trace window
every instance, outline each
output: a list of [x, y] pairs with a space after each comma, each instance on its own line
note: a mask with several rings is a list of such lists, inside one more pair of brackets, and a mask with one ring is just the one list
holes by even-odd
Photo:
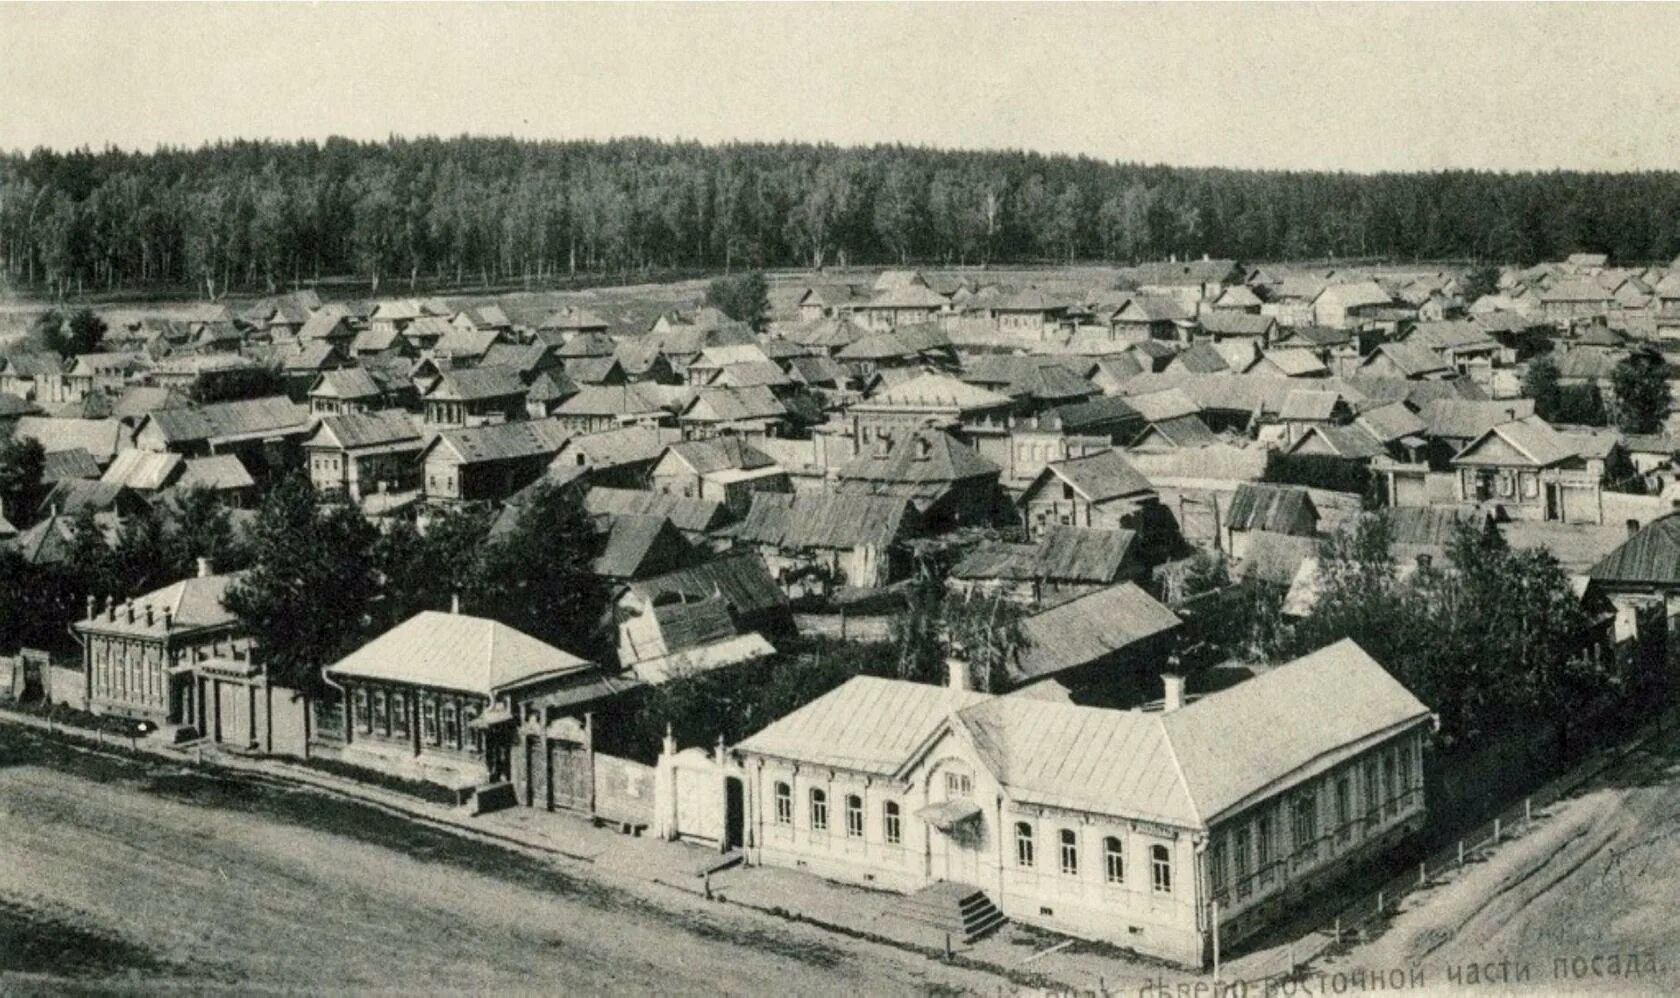
[[1233, 864], [1233, 878], [1235, 882], [1237, 898], [1240, 900], [1248, 897], [1253, 889], [1250, 877], [1250, 829], [1245, 825], [1232, 832], [1231, 849]]
[[813, 830], [826, 830], [828, 826], [828, 808], [825, 790], [812, 789], [809, 794], [810, 825]]
[[1270, 884], [1272, 877], [1272, 865], [1274, 858], [1274, 836], [1272, 811], [1261, 812], [1255, 823], [1255, 838], [1256, 862], [1259, 884], [1263, 886]]
[[1228, 876], [1226, 854], [1226, 844], [1222, 836], [1213, 841], [1208, 852], [1208, 863], [1210, 874], [1213, 899], [1223, 901], [1226, 895], [1228, 884]]
[[354, 695], [354, 715], [356, 727], [365, 732], [372, 732], [372, 720], [369, 705], [369, 698], [368, 691], [364, 689], [356, 689]]
[[890, 845], [899, 845], [902, 840], [902, 824], [899, 804], [895, 801], [886, 801], [883, 809], [884, 823], [884, 834], [886, 843]]
[[407, 738], [409, 732], [409, 714], [408, 699], [405, 694], [392, 694], [390, 702], [392, 735]]
[[1378, 773], [1377, 760], [1373, 757], [1365, 759], [1363, 775], [1363, 797], [1366, 822], [1368, 826], [1376, 823], [1378, 816], [1379, 800]]
[[444, 746], [458, 749], [460, 745], [458, 715], [456, 706], [452, 703], [445, 703], [441, 709]]
[[1062, 874], [1077, 877], [1079, 869], [1078, 844], [1077, 832], [1070, 829], [1062, 829], [1059, 834], [1059, 867]]
[[791, 787], [787, 782], [777, 782], [774, 786], [774, 800], [775, 822], [780, 825], [791, 825], [793, 820], [793, 809]]
[[1383, 773], [1384, 785], [1387, 791], [1385, 799], [1385, 815], [1392, 818], [1398, 811], [1400, 788], [1397, 781], [1397, 751], [1392, 749], [1383, 754]]
[[466, 747], [472, 752], [477, 753], [482, 751], [482, 731], [472, 726], [472, 722], [479, 716], [480, 710], [476, 705], [463, 707], [462, 720], [468, 736]]
[[1104, 839], [1103, 847], [1104, 851], [1105, 881], [1112, 884], [1120, 884], [1124, 882], [1124, 858], [1122, 842], [1117, 836], [1109, 836]]
[[1063, 499], [1071, 501], [1075, 498], [1075, 492], [1073, 486], [1069, 484], [1064, 484], [1062, 488]]
[[1413, 743], [1409, 740], [1398, 747], [1398, 787], [1402, 796], [1408, 795], [1413, 788], [1412, 775], [1412, 761]]
[[1337, 777], [1334, 786], [1334, 796], [1336, 829], [1335, 834], [1337, 842], [1346, 843], [1351, 836], [1351, 779], [1346, 773]]
[[1155, 844], [1150, 847], [1152, 882], [1152, 888], [1155, 893], [1168, 894], [1172, 893], [1172, 862], [1169, 848], [1165, 845]]
[[1315, 857], [1317, 853], [1317, 803], [1315, 790], [1307, 790], [1294, 799], [1292, 806], [1294, 852], [1296, 857], [1305, 859]]
[[862, 838], [864, 834], [864, 812], [862, 800], [859, 795], [852, 794], [845, 797], [846, 835], [851, 838]]
[[1015, 837], [1017, 866], [1028, 870], [1034, 867], [1034, 849], [1033, 830], [1031, 824], [1026, 822], [1017, 822], [1015, 826]]
[[387, 695], [382, 691], [373, 693], [373, 708], [374, 722], [380, 733], [386, 735], [390, 734]]
[[972, 777], [967, 773], [946, 772], [945, 777], [946, 795], [947, 799], [960, 798], [968, 798], [973, 794]]

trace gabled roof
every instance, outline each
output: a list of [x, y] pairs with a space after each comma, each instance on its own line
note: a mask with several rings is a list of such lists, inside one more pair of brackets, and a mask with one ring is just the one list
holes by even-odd
[[660, 604], [675, 595], [685, 601], [703, 600], [720, 594], [736, 616], [746, 616], [787, 606], [786, 596], [770, 575], [762, 559], [756, 553], [745, 552], [729, 554], [654, 577], [628, 583], [625, 588], [651, 603]]
[[898, 772], [921, 746], [946, 722], [953, 711], [992, 699], [988, 694], [869, 676], [856, 676], [836, 689], [776, 721], [738, 744], [738, 751], [884, 776]]
[[1408, 436], [1420, 436], [1426, 431], [1425, 423], [1402, 402], [1393, 402], [1368, 408], [1358, 416], [1356, 422], [1363, 427], [1376, 439], [1386, 444]]
[[174, 477], [182, 468], [183, 458], [179, 454], [131, 449], [119, 453], [99, 479], [104, 484], [120, 486], [137, 490], [155, 492], [170, 485]]
[[1361, 280], [1327, 286], [1312, 299], [1315, 305], [1329, 298], [1345, 308], [1353, 308], [1389, 304], [1392, 300], [1390, 293], [1374, 280]]
[[597, 522], [605, 521], [606, 535], [602, 549], [592, 563], [593, 574], [610, 578], [630, 579], [649, 570], [651, 562], [656, 562], [662, 550], [669, 550], [673, 546], [680, 550], [687, 550], [687, 545], [670, 521], [660, 516], [632, 514], [615, 514], [600, 518]]
[[1038, 542], [1024, 544], [992, 542], [979, 545], [951, 570], [951, 577], [962, 579], [1048, 580], [1109, 585], [1119, 578], [1135, 545], [1136, 533], [1129, 530], [1110, 530], [1053, 525], [1046, 529]]
[[1308, 536], [1314, 532], [1319, 518], [1318, 512], [1306, 488], [1298, 486], [1246, 482], [1238, 485], [1232, 497], [1226, 517], [1227, 529], [1235, 531], [1264, 531], [1272, 533]]
[[918, 430], [892, 442], [884, 453], [878, 450], [865, 452], [841, 468], [838, 475], [843, 488], [848, 482], [898, 484], [947, 483], [976, 478], [994, 478], [1002, 472], [998, 466], [944, 432], [932, 430]]
[[1261, 352], [1264, 360], [1276, 367], [1286, 376], [1296, 378], [1321, 376], [1328, 374], [1328, 369], [1310, 349], [1269, 349]]
[[768, 388], [759, 386], [741, 388], [729, 387], [707, 387], [699, 389], [681, 412], [680, 418], [686, 420], [708, 419], [724, 422], [765, 419], [779, 419], [788, 415], [787, 409]]
[[15, 438], [37, 440], [46, 452], [80, 449], [94, 456], [97, 461], [109, 461], [128, 440], [129, 429], [116, 419], [64, 419], [51, 417], [26, 415], [19, 417], [13, 431]]
[[446, 448], [453, 452], [462, 464], [469, 464], [555, 454], [570, 436], [569, 432], [555, 420], [522, 420], [483, 426], [444, 430], [425, 448], [424, 455], [428, 459], [437, 448]]
[[[1578, 457], [1578, 449], [1565, 435], [1560, 433], [1538, 416], [1532, 415], [1493, 426], [1465, 446], [1453, 459], [1453, 463], [1483, 464], [1475, 455], [1490, 439], [1498, 437], [1537, 467], [1549, 467]], [[1505, 460], [1495, 460], [1494, 464], [1506, 464]]]
[[219, 403], [192, 408], [158, 410], [149, 414], [140, 426], [154, 426], [168, 444], [214, 439], [290, 433], [304, 430], [310, 425], [310, 417], [306, 408], [283, 396], [268, 397]]
[[1487, 332], [1484, 326], [1476, 322], [1465, 320], [1450, 320], [1434, 322], [1419, 322], [1405, 341], [1436, 351], [1494, 350], [1499, 346]]
[[1477, 401], [1445, 398], [1429, 400], [1418, 413], [1426, 436], [1445, 439], [1471, 439], [1479, 436], [1495, 425], [1535, 415], [1535, 405], [1532, 399], [1516, 398], [1494, 401]]
[[1541, 302], [1574, 303], [1579, 302], [1598, 303], [1607, 305], [1614, 300], [1614, 295], [1599, 282], [1589, 278], [1558, 281], [1541, 292]]
[[606, 332], [609, 327], [604, 319], [592, 312], [579, 306], [565, 306], [545, 317], [537, 328], [543, 330], [549, 330], [579, 332]]
[[1351, 460], [1362, 460], [1377, 457], [1385, 453], [1383, 442], [1378, 440], [1361, 425], [1338, 425], [1324, 423], [1311, 426], [1289, 449], [1289, 453], [1296, 453], [1307, 449], [1313, 439], [1319, 440], [1336, 456]]
[[1287, 395], [1279, 412], [1279, 418], [1285, 420], [1307, 420], [1328, 421], [1335, 415], [1337, 406], [1343, 401], [1339, 392], [1331, 391], [1296, 389]]
[[1378, 357], [1386, 357], [1405, 377], [1412, 378], [1427, 374], [1452, 370], [1452, 365], [1434, 351], [1410, 342], [1392, 342], [1378, 345], [1362, 363], [1361, 367], [1370, 367]]
[[181, 489], [206, 489], [214, 491], [230, 491], [254, 488], [256, 483], [237, 456], [229, 453], [185, 459], [185, 466], [175, 485]]
[[617, 349], [618, 343], [603, 333], [593, 332], [583, 332], [573, 337], [555, 349], [557, 355], [563, 358], [613, 357]]
[[737, 437], [719, 437], [710, 439], [687, 441], [671, 445], [668, 452], [678, 457], [698, 474], [731, 469], [751, 470], [770, 466], [776, 463], [761, 451]]
[[590, 670], [592, 664], [493, 619], [423, 610], [325, 669], [334, 677], [383, 681], [493, 697], [505, 691], [538, 681]]
[[884, 548], [898, 540], [908, 521], [909, 503], [903, 497], [837, 494], [826, 491], [788, 494], [759, 492], [752, 495], [752, 504], [745, 518], [729, 532], [732, 537], [744, 543], [769, 545], [786, 550], [810, 548], [847, 549], [869, 546]]
[[1021, 619], [1024, 648], [1012, 671], [1017, 677], [1036, 678], [1094, 662], [1132, 645], [1176, 628], [1181, 622], [1177, 615], [1131, 582], [1118, 583]]
[[347, 339], [355, 336], [343, 314], [337, 311], [322, 310], [310, 315], [302, 324], [297, 333], [299, 341]]
[[349, 450], [379, 447], [388, 448], [397, 445], [411, 445], [417, 447], [423, 438], [413, 419], [404, 411], [377, 411], [373, 412], [325, 416], [321, 417], [318, 430], [305, 444], [310, 447], [336, 447]]
[[946, 407], [960, 410], [975, 410], [1008, 406], [1012, 402], [1007, 396], [970, 384], [948, 375], [933, 373], [924, 373], [878, 393], [867, 401], [871, 406], [918, 407]]
[[1116, 498], [1154, 493], [1153, 486], [1119, 451], [1110, 449], [1091, 454], [1048, 463], [1039, 477], [1053, 477], [1067, 483], [1089, 502], [1102, 502]]
[[78, 479], [93, 480], [101, 478], [99, 466], [88, 452], [80, 448], [50, 452], [44, 456], [41, 476], [43, 483], [51, 483], [67, 479]]
[[[1217, 336], [1238, 336], [1261, 337], [1278, 327], [1274, 317], [1241, 311], [1231, 308], [1217, 308], [1203, 313], [1198, 321], [1206, 333]], [[1252, 293], [1239, 286], [1227, 290], [1220, 300], [1222, 302], [1240, 292], [1253, 298]], [[1258, 305], [1258, 298], [1253, 301]]]
[[949, 304], [948, 298], [923, 284], [907, 284], [887, 288], [881, 291], [867, 303], [869, 308], [900, 309], [942, 309]]
[[1643, 585], [1673, 586], [1680, 585], [1680, 514], [1669, 514], [1646, 525], [1596, 563], [1587, 574], [1597, 582]]
[[818, 320], [789, 328], [783, 335], [787, 340], [800, 345], [832, 351], [836, 351], [868, 337], [870, 332], [846, 316]]
[[[563, 445], [566, 450], [584, 457], [587, 466], [611, 467], [657, 460], [675, 436], [676, 430], [661, 432], [657, 427], [629, 426], [604, 431], [573, 436]], [[551, 473], [569, 471], [564, 468], [551, 468]]]
[[1230, 283], [1240, 279], [1241, 270], [1233, 259], [1208, 259], [1206, 260], [1160, 261], [1142, 263], [1122, 271], [1123, 275], [1140, 286], [1194, 286], [1211, 283]]
[[444, 371], [430, 391], [425, 394], [426, 400], [457, 401], [480, 401], [525, 395], [527, 387], [516, 370], [506, 367], [480, 367]]
[[441, 334], [432, 348], [433, 354], [458, 358], [480, 358], [493, 346], [500, 341], [500, 333], [494, 330], [468, 329], [453, 326], [449, 326], [448, 331]]
[[648, 490], [610, 488], [597, 486], [590, 489], [584, 497], [584, 508], [591, 516], [611, 516], [634, 515], [660, 517], [668, 520], [680, 530], [691, 533], [704, 533], [720, 527], [728, 518], [728, 511], [720, 502], [667, 494]]
[[375, 398], [381, 394], [379, 386], [365, 369], [358, 367], [346, 367], [322, 372], [309, 390], [309, 397], [345, 400]]

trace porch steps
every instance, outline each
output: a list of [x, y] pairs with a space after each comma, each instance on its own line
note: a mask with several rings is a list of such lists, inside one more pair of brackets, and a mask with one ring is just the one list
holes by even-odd
[[1007, 920], [983, 891], [968, 885], [941, 881], [904, 898], [894, 907], [898, 915], [931, 927], [966, 945], [977, 941], [1003, 925]]

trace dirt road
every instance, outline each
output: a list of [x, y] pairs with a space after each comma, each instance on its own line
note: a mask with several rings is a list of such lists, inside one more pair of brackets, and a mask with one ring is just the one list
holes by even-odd
[[[1651, 749], [1637, 753], [1553, 808], [1530, 832], [1501, 846], [1491, 857], [1453, 874], [1450, 882], [1413, 896], [1383, 934], [1344, 957], [1319, 962], [1316, 969], [1352, 971], [1362, 968], [1421, 967], [1430, 989], [1468, 989], [1473, 980], [1497, 990], [1540, 993], [1573, 990], [1674, 994], [1680, 991], [1680, 737], [1672, 735]], [[1527, 965], [1528, 979], [1515, 980], [1516, 968]], [[1637, 973], [1629, 973], [1629, 955], [1638, 957]], [[1448, 968], [1457, 968], [1457, 982], [1447, 977]]]
[[[325, 815], [338, 805], [293, 791], [282, 805], [270, 799], [276, 791], [200, 785], [201, 774], [123, 760], [100, 760], [98, 772], [68, 773], [64, 764], [34, 765], [0, 755], [0, 991], [55, 990], [64, 983], [221, 990], [557, 990], [569, 993], [906, 993], [953, 990], [996, 992], [999, 980], [881, 947], [698, 901], [655, 905], [515, 854], [430, 833], [414, 838], [402, 827], [343, 835], [272, 812], [293, 806]], [[365, 821], [404, 822], [369, 811]]]

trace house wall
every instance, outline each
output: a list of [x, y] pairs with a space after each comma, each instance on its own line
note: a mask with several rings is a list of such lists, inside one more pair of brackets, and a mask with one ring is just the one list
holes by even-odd
[[1134, 502], [1121, 498], [1098, 503], [1089, 502], [1058, 479], [1052, 479], [1046, 486], [1027, 494], [1022, 501], [1023, 515], [1029, 538], [1035, 540], [1042, 536], [1049, 527], [1063, 525], [1109, 530], [1130, 529], [1140, 507]]
[[489, 708], [489, 698], [396, 683], [379, 683], [342, 679], [349, 706], [345, 719], [344, 745], [341, 755], [345, 761], [406, 779], [425, 780], [451, 786], [471, 785], [484, 782], [487, 775], [484, 732], [469, 727], [469, 722]]

